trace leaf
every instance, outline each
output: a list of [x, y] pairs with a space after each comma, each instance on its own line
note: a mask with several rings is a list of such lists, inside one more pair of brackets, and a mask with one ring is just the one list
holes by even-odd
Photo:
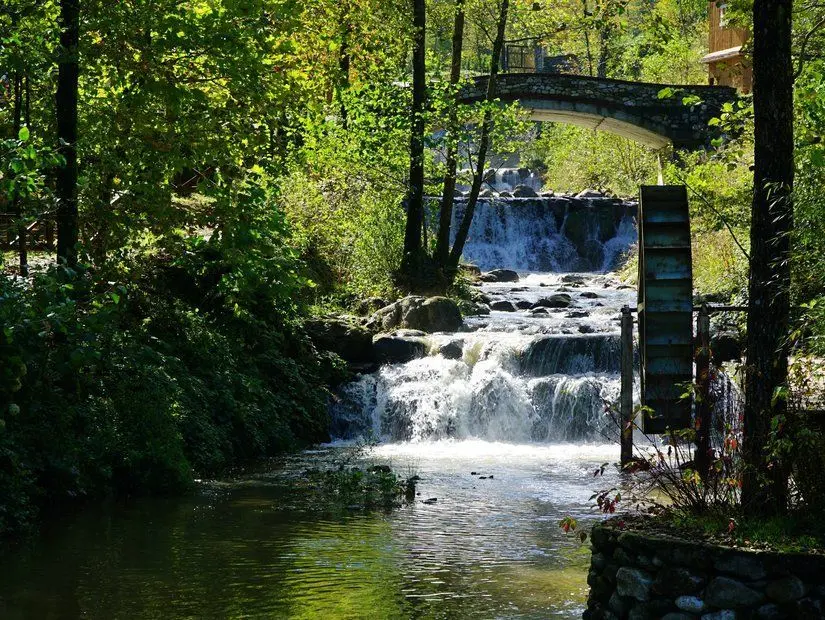
[[18, 138], [21, 142], [25, 142], [29, 140], [30, 134], [28, 127], [24, 126], [22, 127], [21, 127], [18, 134]]

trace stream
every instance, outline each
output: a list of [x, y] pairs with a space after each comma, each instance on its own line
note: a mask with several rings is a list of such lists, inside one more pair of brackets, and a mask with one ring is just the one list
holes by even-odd
[[[466, 318], [462, 332], [429, 335], [430, 355], [407, 363], [387, 365], [343, 387], [331, 409], [333, 443], [297, 456], [266, 463], [226, 480], [202, 481], [195, 496], [171, 499], [147, 499], [86, 509], [50, 525], [36, 541], [0, 558], [0, 618], [576, 618], [584, 611], [590, 548], [559, 528], [559, 520], [569, 514], [585, 524], [597, 519], [590, 498], [593, 492], [618, 482], [611, 469], [594, 481], [593, 470], [618, 458], [617, 430], [604, 413], [619, 391], [619, 308], [635, 301], [635, 290], [622, 285], [610, 269], [635, 239], [634, 205], [609, 198], [542, 197], [481, 200], [464, 257], [486, 270], [505, 267], [520, 272], [518, 282], [487, 282], [479, 288], [487, 303], [510, 302], [514, 308]], [[371, 463], [390, 464], [400, 475], [420, 475], [416, 502], [388, 513], [355, 511], [321, 516], [291, 509], [287, 492], [274, 478], [328, 460], [332, 463], [365, 436], [379, 441], [361, 457]]]

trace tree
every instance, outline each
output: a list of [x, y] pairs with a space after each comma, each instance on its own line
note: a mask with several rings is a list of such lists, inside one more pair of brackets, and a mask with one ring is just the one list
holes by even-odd
[[[449, 135], [446, 156], [446, 170], [444, 178], [436, 251], [436, 260], [439, 265], [446, 266], [449, 256], [450, 232], [452, 216], [452, 209], [456, 184], [458, 143], [455, 135]], [[453, 90], [457, 90], [461, 75], [461, 66], [465, 21], [464, 0], [456, 0], [452, 44], [452, 51], [450, 75], [450, 84]], [[457, 102], [450, 109], [448, 124], [448, 132], [455, 133], [458, 125], [458, 106]]]
[[424, 110], [426, 95], [426, 51], [425, 44], [426, 22], [426, 0], [413, 0], [413, 25], [412, 92], [409, 190], [407, 198], [407, 214], [404, 244], [405, 271], [415, 269], [422, 252], [422, 229], [424, 222], [424, 135], [425, 127]]
[[489, 76], [487, 85], [486, 100], [488, 107], [484, 110], [477, 156], [476, 168], [466, 208], [456, 235], [455, 241], [449, 257], [448, 270], [453, 272], [457, 269], [470, 228], [484, 178], [486, 158], [490, 143], [490, 139], [493, 128], [493, 115], [491, 107], [496, 96], [496, 84], [503, 47], [509, 7], [509, 0], [501, 0], [498, 19], [496, 36], [493, 45]]
[[58, 232], [57, 247], [58, 260], [71, 268], [77, 263], [78, 227], [78, 195], [77, 191], [78, 169], [77, 150], [78, 128], [79, 66], [78, 54], [79, 48], [79, 25], [80, 13], [79, 0], [61, 0], [61, 32], [60, 39], [61, 43], [56, 100], [56, 114], [59, 149], [65, 161], [64, 165], [58, 169], [56, 183], [58, 204], [57, 223]]
[[[793, 109], [793, 71], [791, 55], [791, 0], [755, 0], [753, 7], [754, 186], [752, 207], [746, 383], [745, 389], [744, 448], [747, 467], [743, 481], [742, 504], [747, 513], [752, 515], [776, 513], [784, 509], [786, 498], [786, 479], [778, 463], [766, 462], [771, 431], [781, 427], [786, 408], [783, 392], [786, 388], [788, 375], [788, 348], [787, 339], [790, 303], [790, 235], [793, 229], [792, 191], [794, 178]], [[769, 463], [772, 469], [766, 477], [764, 469]]]

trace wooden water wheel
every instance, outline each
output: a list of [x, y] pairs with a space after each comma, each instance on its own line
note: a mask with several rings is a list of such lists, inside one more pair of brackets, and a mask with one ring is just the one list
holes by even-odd
[[641, 403], [647, 408], [643, 417], [643, 430], [647, 433], [657, 433], [689, 427], [691, 422], [691, 385], [693, 373], [693, 341], [692, 320], [693, 298], [690, 222], [686, 188], [682, 186], [641, 186], [639, 214], [638, 307], [640, 357]]

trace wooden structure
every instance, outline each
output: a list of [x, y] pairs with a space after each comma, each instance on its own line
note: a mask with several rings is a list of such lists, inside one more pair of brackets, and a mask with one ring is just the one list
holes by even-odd
[[643, 419], [642, 429], [649, 434], [690, 427], [692, 398], [682, 396], [689, 391], [693, 378], [693, 337], [692, 270], [690, 228], [687, 194], [685, 186], [641, 186], [639, 209], [638, 312], [640, 359], [641, 403], [647, 409]]
[[709, 53], [702, 58], [702, 62], [708, 65], [709, 79], [709, 85], [731, 86], [744, 93], [750, 93], [752, 86], [752, 71], [749, 59], [741, 51], [749, 36], [749, 32], [745, 29], [728, 27], [726, 19], [727, 2], [723, 0], [710, 0], [709, 5]]

